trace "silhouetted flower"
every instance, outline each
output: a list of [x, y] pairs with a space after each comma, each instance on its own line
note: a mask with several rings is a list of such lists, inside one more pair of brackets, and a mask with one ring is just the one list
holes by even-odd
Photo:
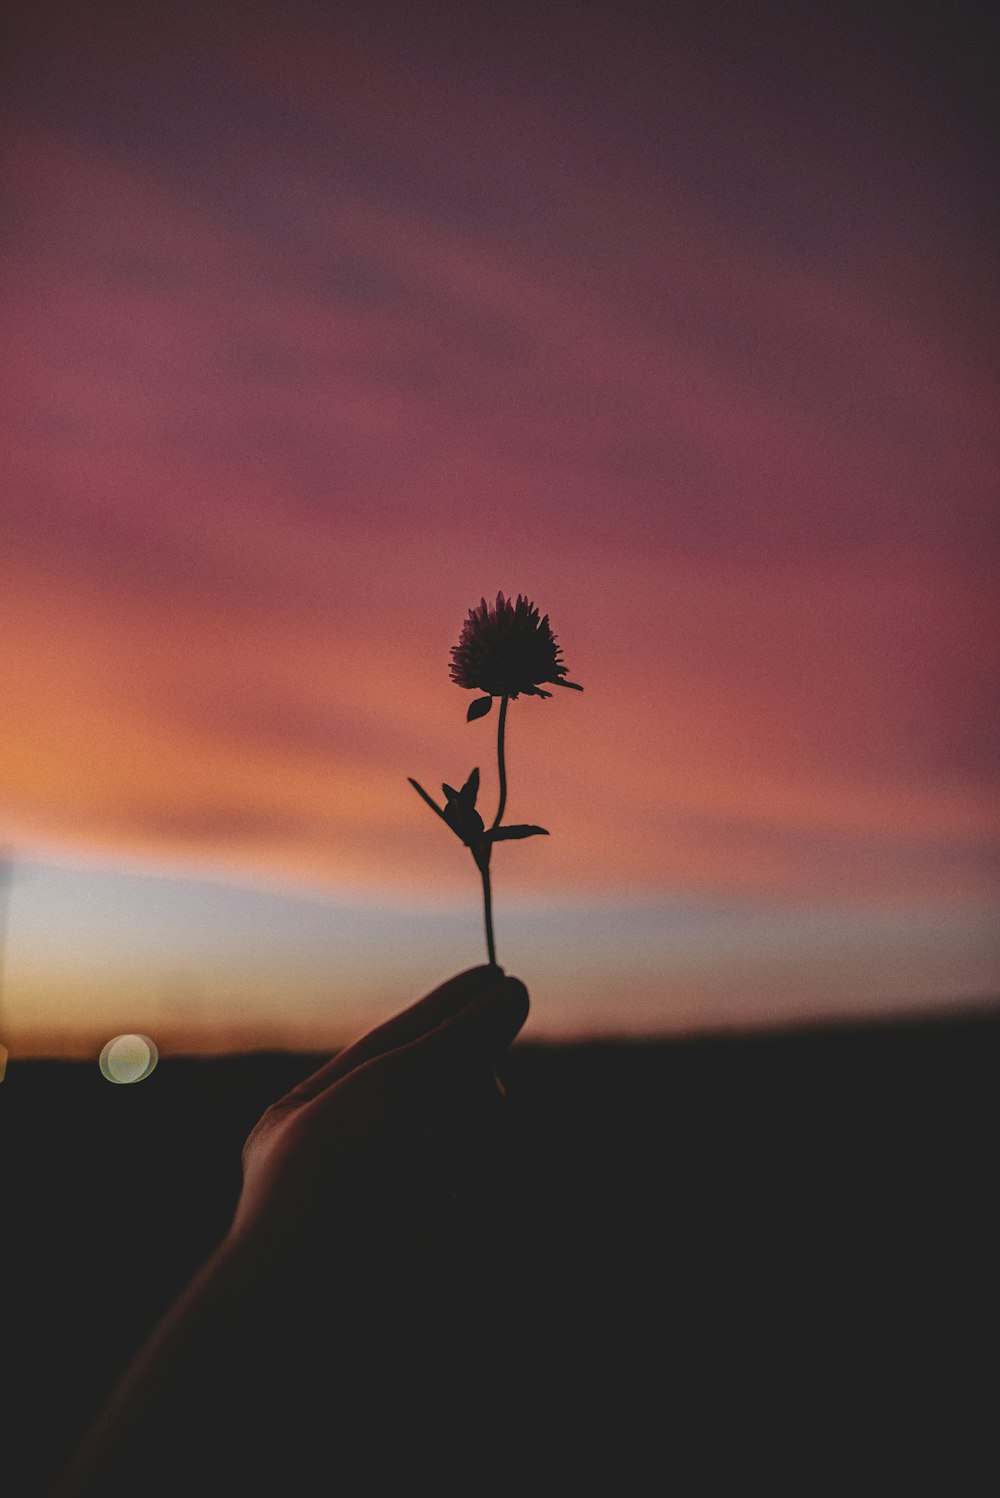
[[490, 710], [493, 696], [515, 699], [521, 694], [548, 697], [553, 695], [540, 686], [545, 683], [583, 690], [578, 684], [564, 680], [567, 669], [560, 661], [561, 649], [556, 643], [547, 615], [541, 618], [536, 606], [520, 594], [514, 605], [499, 592], [494, 607], [482, 599], [479, 607], [471, 610], [462, 628], [459, 643], [450, 651], [453, 659], [449, 669], [453, 680], [462, 688], [484, 691], [489, 696], [472, 703], [467, 714], [470, 719], [481, 717]]
[[497, 738], [499, 801], [493, 823], [488, 829], [476, 805], [480, 782], [479, 768], [473, 769], [459, 791], [444, 782], [445, 806], [439, 805], [415, 778], [409, 777], [410, 785], [470, 851], [482, 878], [488, 962], [496, 964], [492, 914], [490, 862], [494, 842], [547, 835], [547, 829], [534, 824], [502, 824], [507, 795], [505, 759], [505, 726], [510, 701], [522, 694], [549, 697], [553, 694], [542, 689], [541, 682], [583, 690], [578, 684], [564, 680], [566, 673], [547, 615], [540, 619], [537, 607], [519, 594], [515, 605], [498, 593], [495, 607], [488, 605], [484, 597], [478, 609], [470, 610], [457, 646], [452, 649], [451, 677], [459, 686], [489, 694], [471, 703], [466, 716], [469, 721], [489, 713], [494, 696], [501, 697]]

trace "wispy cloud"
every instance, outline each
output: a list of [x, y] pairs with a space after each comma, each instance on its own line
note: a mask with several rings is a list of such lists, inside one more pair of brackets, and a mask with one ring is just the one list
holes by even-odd
[[446, 677], [447, 649], [479, 592], [526, 589], [549, 610], [587, 694], [513, 719], [524, 812], [559, 832], [511, 866], [511, 889], [843, 891], [977, 899], [995, 889], [995, 393], [978, 310], [991, 298], [982, 230], [986, 185], [963, 147], [977, 93], [938, 130], [922, 114], [916, 71], [879, 35], [851, 57], [800, 22], [747, 55], [716, 18], [687, 16], [669, 41], [637, 12], [621, 27], [589, 11], [576, 30], [519, 25], [513, 13], [456, 22], [446, 49], [412, 19], [384, 29], [361, 8], [333, 23], [297, 5], [277, 21], [200, 7], [178, 28], [111, 6], [49, 32], [24, 9], [5, 160], [13, 224], [4, 260], [9, 378], [0, 420], [8, 467], [3, 502], [5, 817], [19, 839], [251, 865], [375, 888], [458, 887], [465, 876], [428, 839], [405, 775], [460, 774], [491, 756]]

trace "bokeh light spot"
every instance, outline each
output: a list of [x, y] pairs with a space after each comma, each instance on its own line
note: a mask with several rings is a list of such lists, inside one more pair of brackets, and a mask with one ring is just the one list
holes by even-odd
[[99, 1061], [101, 1072], [107, 1081], [119, 1084], [138, 1082], [149, 1076], [157, 1064], [158, 1054], [156, 1046], [148, 1037], [138, 1034], [124, 1034], [111, 1039], [102, 1049]]

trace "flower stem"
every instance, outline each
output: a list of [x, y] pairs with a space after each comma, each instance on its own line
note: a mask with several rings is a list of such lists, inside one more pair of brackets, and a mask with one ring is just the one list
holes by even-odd
[[484, 910], [488, 960], [492, 966], [496, 966], [495, 946], [492, 919], [491, 885], [488, 854], [479, 865], [482, 877], [483, 887]]
[[506, 717], [509, 699], [507, 694], [503, 694], [501, 702], [498, 729], [498, 761], [500, 794], [498, 808], [492, 827], [495, 828], [500, 825], [505, 807], [507, 793], [505, 759], [505, 729]]
[[[495, 943], [492, 918], [492, 901], [489, 865], [492, 846], [486, 845], [481, 862], [478, 858], [483, 884], [484, 913], [488, 958], [490, 964], [496, 966]], [[505, 726], [509, 696], [504, 694], [501, 700], [497, 744], [499, 779], [499, 804], [491, 829], [500, 825], [505, 807], [507, 793], [505, 759]]]

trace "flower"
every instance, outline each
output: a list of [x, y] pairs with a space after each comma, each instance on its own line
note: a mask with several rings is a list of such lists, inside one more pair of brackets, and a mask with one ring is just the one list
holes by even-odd
[[487, 712], [494, 696], [516, 698], [521, 694], [551, 697], [539, 684], [545, 683], [583, 690], [578, 684], [564, 680], [567, 669], [560, 661], [561, 651], [550, 628], [548, 614], [540, 619], [537, 607], [519, 593], [515, 605], [500, 592], [493, 607], [483, 598], [478, 608], [472, 609], [463, 625], [458, 644], [451, 651], [450, 673], [456, 684], [467, 689], [478, 689], [490, 695], [470, 707], [468, 717], [478, 717]]
[[519, 594], [515, 605], [498, 592], [495, 606], [488, 605], [483, 597], [479, 607], [469, 611], [457, 645], [452, 650], [451, 677], [460, 686], [488, 694], [471, 702], [467, 712], [467, 722], [489, 713], [495, 696], [501, 697], [497, 737], [499, 801], [494, 820], [488, 829], [476, 805], [480, 782], [479, 768], [474, 768], [460, 789], [442, 782], [445, 804], [440, 806], [416, 779], [408, 777], [415, 791], [471, 853], [482, 878], [484, 916], [488, 961], [496, 964], [493, 927], [490, 864], [494, 842], [548, 835], [547, 829], [534, 824], [503, 824], [507, 795], [505, 760], [505, 728], [509, 701], [523, 694], [550, 697], [541, 682], [583, 690], [578, 684], [564, 680], [567, 672], [546, 615], [541, 619], [535, 605]]

